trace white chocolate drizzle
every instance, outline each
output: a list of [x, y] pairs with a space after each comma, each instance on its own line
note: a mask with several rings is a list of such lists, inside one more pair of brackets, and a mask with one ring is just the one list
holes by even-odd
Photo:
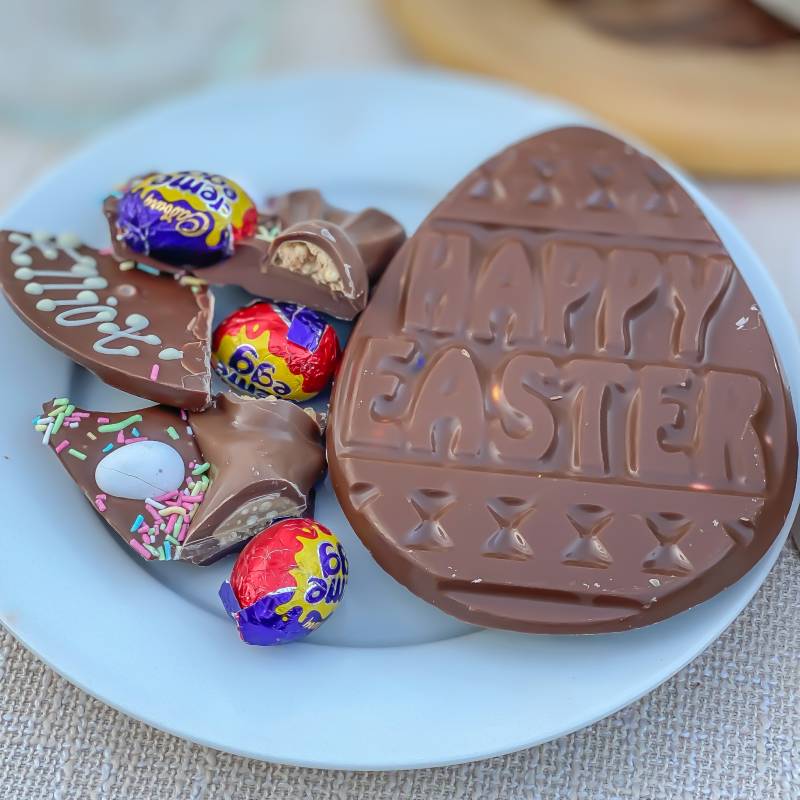
[[171, 348], [166, 348], [160, 351], [159, 356], [160, 360], [177, 360], [183, 358], [183, 351], [169, 347]]
[[[12, 231], [7, 238], [16, 246], [9, 259], [16, 268], [14, 278], [25, 282], [24, 293], [35, 296], [64, 292], [75, 292], [74, 296], [58, 299], [43, 297], [36, 302], [36, 310], [43, 312], [57, 312], [54, 322], [63, 327], [95, 325], [98, 332], [105, 335], [93, 343], [93, 350], [104, 355], [135, 357], [140, 355], [139, 343], [159, 347], [162, 343], [158, 335], [145, 332], [151, 322], [144, 314], [132, 313], [126, 317], [124, 329], [116, 321], [118, 299], [112, 295], [102, 301], [95, 290], [108, 289], [108, 281], [98, 274], [96, 259], [92, 256], [79, 252], [80, 242], [75, 235], [67, 233], [54, 236], [39, 231], [28, 235]], [[73, 261], [72, 265], [65, 269], [38, 270], [32, 268], [33, 260], [30, 250], [38, 250], [44, 259], [52, 261], [58, 258], [60, 250]], [[172, 348], [164, 348], [157, 356], [162, 360], [174, 360], [183, 357], [182, 351]], [[39, 281], [44, 278], [63, 279], [63, 283]], [[109, 345], [122, 340], [126, 342], [122, 347], [113, 347]]]
[[119, 354], [129, 356], [138, 356], [140, 351], [136, 346], [128, 344], [122, 348], [108, 348], [109, 344], [120, 339], [129, 339], [155, 346], [161, 344], [160, 338], [154, 334], [141, 334], [149, 324], [149, 319], [142, 314], [134, 313], [126, 317], [125, 322], [127, 328], [123, 329], [115, 322], [104, 322], [97, 327], [98, 331], [108, 335], [94, 343], [93, 347], [95, 351], [105, 354]]

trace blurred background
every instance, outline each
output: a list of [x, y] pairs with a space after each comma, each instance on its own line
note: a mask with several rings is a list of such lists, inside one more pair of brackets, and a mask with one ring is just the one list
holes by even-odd
[[130, 113], [208, 84], [306, 69], [395, 67], [428, 64], [486, 74], [569, 100], [648, 142], [694, 174], [755, 246], [785, 291], [800, 287], [800, 236], [796, 233], [800, 219], [800, 0], [327, 0], [238, 0], [234, 3], [204, 0], [70, 0], [0, 0], [5, 37], [0, 55], [0, 213], [42, 172], [87, 138]]

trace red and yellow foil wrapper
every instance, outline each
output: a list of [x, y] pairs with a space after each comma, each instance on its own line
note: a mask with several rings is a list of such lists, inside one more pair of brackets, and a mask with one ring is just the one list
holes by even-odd
[[236, 240], [254, 235], [257, 225], [257, 211], [253, 201], [240, 185], [223, 176], [197, 170], [169, 173], [155, 173], [131, 180], [120, 199], [117, 222], [118, 236], [134, 251], [177, 265], [205, 266], [233, 254]]
[[220, 597], [228, 613], [236, 622], [242, 640], [250, 644], [265, 645], [283, 644], [304, 637], [318, 628], [335, 610], [341, 601], [349, 573], [348, 560], [340, 542], [332, 532], [311, 518], [283, 520], [267, 528], [251, 540], [238, 557], [229, 580], [220, 588]]
[[212, 361], [213, 368], [224, 381], [244, 394], [259, 397], [271, 395], [298, 401], [312, 398], [328, 385], [338, 365], [340, 350], [335, 330], [321, 315], [310, 309], [288, 303], [256, 302], [235, 312], [220, 323], [214, 333]]

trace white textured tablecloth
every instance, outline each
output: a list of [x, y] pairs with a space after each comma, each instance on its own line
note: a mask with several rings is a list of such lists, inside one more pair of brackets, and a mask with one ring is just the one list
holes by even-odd
[[594, 726], [545, 745], [500, 758], [453, 767], [405, 772], [365, 773], [314, 770], [273, 765], [216, 752], [157, 731], [116, 712], [55, 675], [6, 634], [0, 632], [0, 799], [5, 800], [175, 799], [288, 800], [556, 800], [796, 800], [800, 795], [800, 556], [789, 545], [752, 605], [704, 655], [643, 700]]
[[[282, 767], [219, 753], [156, 731], [113, 710], [58, 677], [0, 628], [0, 800], [180, 799], [381, 800], [442, 800], [449, 798], [496, 800], [791, 800], [800, 799], [800, 555], [788, 544], [776, 568], [749, 608], [705, 654], [648, 697], [587, 730], [517, 754], [456, 767], [398, 773], [363, 774]], [[800, 185], [713, 184], [705, 187], [750, 239], [777, 280], [796, 321], [800, 323]], [[303, 48], [302, 55], [315, 63], [337, 42], [333, 55], [338, 63], [382, 63], [395, 59], [391, 41], [362, 13], [368, 0], [339, 0], [326, 8], [325, 42]], [[41, 141], [0, 128], [0, 209], [65, 150], [66, 143]], [[328, 35], [338, 22], [352, 29], [360, 20], [366, 27], [348, 40]], [[271, 53], [273, 63], [284, 67], [293, 58], [286, 48]]]

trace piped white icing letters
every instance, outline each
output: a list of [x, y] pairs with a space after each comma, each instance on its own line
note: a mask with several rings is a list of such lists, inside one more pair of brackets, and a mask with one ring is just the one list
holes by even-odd
[[120, 339], [128, 339], [152, 345], [161, 345], [161, 340], [156, 334], [139, 335], [141, 331], [145, 330], [149, 324], [149, 319], [143, 315], [135, 313], [126, 317], [125, 323], [128, 327], [123, 330], [116, 322], [104, 322], [98, 326], [98, 332], [109, 334], [95, 342], [93, 346], [94, 350], [100, 353], [115, 355], [138, 356], [140, 351], [136, 346], [130, 344], [120, 348], [111, 348], [107, 345]]
[[[38, 300], [35, 307], [40, 312], [58, 312], [54, 320], [59, 326], [70, 327], [94, 325], [103, 336], [93, 343], [93, 350], [105, 355], [134, 357], [140, 355], [139, 343], [159, 347], [162, 343], [158, 335], [145, 332], [151, 322], [145, 315], [134, 313], [126, 316], [124, 329], [116, 321], [118, 299], [112, 295], [101, 301], [96, 291], [108, 288], [108, 281], [98, 274], [96, 258], [79, 252], [80, 243], [73, 234], [61, 234], [55, 237], [39, 232], [28, 235], [12, 231], [7, 238], [16, 246], [9, 259], [16, 268], [14, 278], [25, 282], [24, 292], [34, 296], [73, 291], [75, 296], [56, 299], [44, 297]], [[61, 251], [74, 262], [69, 268], [44, 270], [32, 268], [33, 260], [30, 250], [39, 250], [43, 258], [49, 261], [57, 259]], [[182, 352], [173, 348], [164, 348], [157, 356], [164, 361], [182, 357]], [[128, 340], [124, 346], [110, 347], [113, 343]], [[61, 279], [65, 282], [42, 282], [42, 279]]]
[[159, 356], [160, 360], [177, 360], [183, 358], [183, 351], [173, 348], [169, 347], [164, 349], [160, 351]]

